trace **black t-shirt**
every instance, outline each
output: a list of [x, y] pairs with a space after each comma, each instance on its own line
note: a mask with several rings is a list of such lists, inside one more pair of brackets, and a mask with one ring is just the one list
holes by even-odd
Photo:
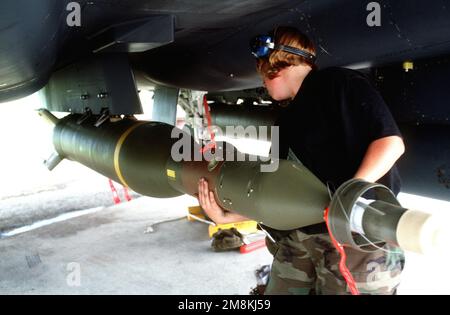
[[[359, 168], [369, 146], [374, 140], [393, 135], [402, 136], [394, 119], [383, 99], [369, 79], [359, 72], [347, 69], [334, 67], [318, 71], [313, 71], [305, 78], [299, 91], [287, 110], [279, 120], [280, 132], [280, 158], [287, 158], [289, 150], [314, 174], [334, 191], [343, 183], [353, 177]], [[384, 177], [376, 181], [388, 187], [397, 195], [400, 189], [400, 177], [395, 165]], [[314, 229], [309, 233], [307, 227], [304, 231], [308, 234], [314, 233]], [[320, 230], [324, 230], [323, 224]]]

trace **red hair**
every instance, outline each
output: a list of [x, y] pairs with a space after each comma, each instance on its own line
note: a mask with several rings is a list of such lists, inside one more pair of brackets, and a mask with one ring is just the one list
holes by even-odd
[[[316, 68], [316, 65], [304, 57], [280, 50], [272, 50], [268, 57], [257, 59], [257, 69], [260, 74], [267, 77], [276, 77], [277, 73], [284, 68], [295, 65], [294, 66], [302, 64], [307, 65], [314, 69]], [[316, 54], [316, 50], [314, 44], [308, 37], [297, 29], [292, 27], [277, 27], [274, 31], [274, 37], [275, 45], [280, 45], [280, 44], [304, 50], [314, 55]]]

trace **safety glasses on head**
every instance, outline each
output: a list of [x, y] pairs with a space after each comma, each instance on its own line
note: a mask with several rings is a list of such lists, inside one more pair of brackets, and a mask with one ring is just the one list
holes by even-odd
[[304, 57], [313, 64], [316, 60], [316, 56], [308, 52], [308, 51], [285, 45], [275, 45], [274, 41], [272, 37], [267, 35], [259, 35], [254, 38], [250, 43], [251, 51], [253, 55], [257, 58], [261, 58], [268, 57], [272, 50], [279, 50], [283, 51], [300, 56]]

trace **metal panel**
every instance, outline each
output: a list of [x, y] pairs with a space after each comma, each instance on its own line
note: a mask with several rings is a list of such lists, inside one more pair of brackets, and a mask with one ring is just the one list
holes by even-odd
[[102, 109], [107, 108], [112, 115], [117, 115], [124, 114], [129, 115], [142, 113], [142, 109], [137, 92], [133, 74], [126, 55], [103, 55], [81, 61], [54, 73], [46, 87], [42, 91], [47, 109], [54, 111], [81, 113], [87, 108], [90, 108], [94, 114], [100, 113]]
[[94, 48], [94, 52], [141, 52], [161, 46], [170, 43], [174, 41], [174, 16], [170, 15], [156, 15], [147, 18], [115, 25], [96, 35], [92, 38]]
[[153, 107], [152, 120], [154, 121], [163, 122], [175, 126], [176, 122], [176, 116], [178, 97], [179, 93], [179, 89], [175, 88], [165, 87], [159, 87], [155, 90], [154, 99], [154, 103]]

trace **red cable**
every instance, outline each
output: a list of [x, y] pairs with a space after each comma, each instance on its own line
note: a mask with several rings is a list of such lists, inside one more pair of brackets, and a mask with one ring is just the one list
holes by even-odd
[[204, 97], [203, 103], [205, 114], [207, 119], [208, 129], [209, 135], [210, 133], [211, 142], [210, 142], [200, 150], [202, 154], [205, 152], [214, 148], [215, 149], [216, 148], [215, 135], [212, 130], [212, 122], [210, 114], [209, 107], [207, 101], [206, 94]]
[[347, 257], [345, 251], [344, 246], [337, 241], [332, 234], [329, 224], [328, 216], [329, 212], [329, 208], [326, 208], [325, 212], [324, 217], [330, 237], [334, 246], [340, 255], [339, 269], [345, 280], [349, 288], [352, 295], [359, 295], [360, 293], [356, 286], [356, 282], [353, 277], [346, 264]]

